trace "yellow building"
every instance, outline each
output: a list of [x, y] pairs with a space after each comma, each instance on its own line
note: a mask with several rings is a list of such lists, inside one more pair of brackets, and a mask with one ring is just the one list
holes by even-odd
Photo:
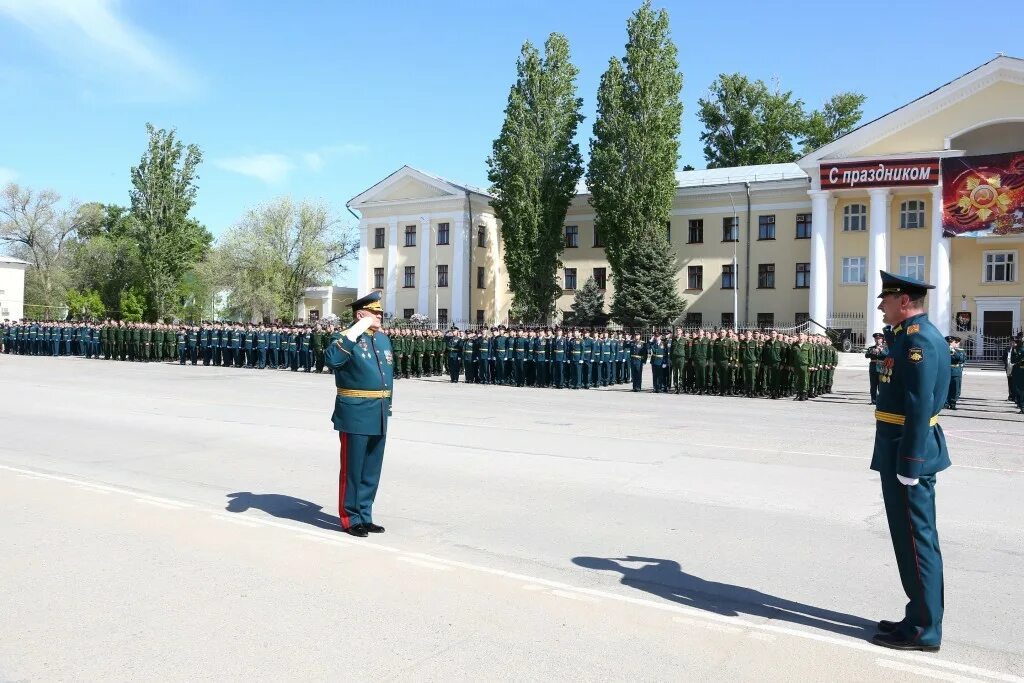
[[[960, 179], [941, 175], [951, 160], [967, 164], [979, 156], [1024, 151], [1024, 60], [1000, 56], [791, 164], [680, 172], [670, 218], [670, 243], [679, 264], [678, 291], [687, 304], [685, 316], [692, 325], [787, 325], [808, 319], [868, 335], [882, 326], [876, 309], [880, 268], [918, 276], [938, 286], [929, 302], [930, 316], [943, 332], [950, 330], [953, 318], [976, 331], [972, 343], [980, 353], [987, 337], [1004, 337], [1021, 328], [1020, 244], [1024, 241], [1024, 208], [1000, 217], [1002, 229], [973, 230], [951, 238], [942, 212], [943, 188]], [[417, 313], [441, 322], [494, 324], [507, 321], [510, 297], [502, 266], [499, 227], [484, 191], [404, 167], [348, 203], [361, 214], [358, 293], [382, 288], [387, 313], [402, 318]], [[568, 310], [575, 289], [592, 276], [604, 284], [609, 302], [615, 291], [584, 186], [566, 214], [560, 311]], [[997, 188], [999, 178], [991, 173], [993, 188], [983, 188], [993, 200], [1024, 202], [1024, 188]]]

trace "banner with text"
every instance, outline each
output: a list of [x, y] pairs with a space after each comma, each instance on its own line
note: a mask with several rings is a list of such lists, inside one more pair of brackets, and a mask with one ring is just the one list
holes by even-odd
[[1018, 235], [1024, 233], [1024, 151], [1011, 153], [942, 159], [943, 195], [943, 227], [945, 237]]
[[939, 181], [939, 158], [921, 158], [843, 163], [830, 165], [824, 164], [820, 165], [820, 185], [822, 190], [830, 190], [883, 187], [922, 186], [937, 185]]

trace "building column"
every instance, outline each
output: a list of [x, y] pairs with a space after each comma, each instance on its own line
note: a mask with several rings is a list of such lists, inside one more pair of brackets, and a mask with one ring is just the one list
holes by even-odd
[[433, 240], [431, 234], [431, 222], [429, 217], [420, 217], [419, 228], [418, 226], [420, 255], [418, 270], [421, 272], [418, 277], [417, 302], [417, 309], [419, 314], [433, 319], [433, 315], [430, 310], [429, 303], [429, 293], [432, 282], [436, 288], [436, 272], [430, 272], [430, 254], [433, 247]]
[[469, 248], [465, 215], [460, 213], [452, 220], [452, 226], [454, 233], [452, 274], [451, 281], [451, 308], [449, 316], [450, 321], [463, 325], [469, 325], [467, 292], [468, 282], [468, 253]]
[[889, 270], [888, 255], [888, 214], [891, 195], [889, 188], [877, 188], [868, 190], [870, 198], [868, 247], [866, 280], [867, 286], [866, 321], [865, 338], [869, 338], [872, 333], [881, 331], [883, 324], [881, 311], [877, 310], [879, 302], [877, 297], [881, 292], [880, 270]]
[[825, 228], [826, 232], [826, 253], [828, 297], [827, 308], [827, 315], [831, 316], [835, 310], [834, 298], [836, 290], [835, 279], [835, 249], [834, 245], [835, 231], [835, 215], [838, 198], [834, 193], [828, 198]]
[[357, 287], [357, 298], [361, 298], [370, 292], [370, 284], [368, 270], [368, 258], [369, 254], [368, 239], [368, 230], [370, 229], [365, 220], [360, 220], [358, 228], [359, 234], [359, 245], [356, 289]]
[[810, 332], [824, 333], [822, 326], [828, 325], [827, 315], [831, 273], [826, 249], [828, 224], [827, 213], [831, 191], [811, 190], [809, 194], [812, 202], [812, 225], [810, 259], [810, 281], [808, 311], [810, 318], [818, 324], [811, 323]]
[[333, 286], [328, 286], [327, 291], [324, 297], [324, 302], [322, 305], [321, 314], [321, 318], [333, 315]]
[[950, 333], [952, 299], [951, 282], [951, 244], [949, 238], [943, 237], [942, 214], [942, 184], [931, 188], [931, 235], [930, 282], [936, 286], [929, 303], [929, 319], [944, 336]]
[[384, 311], [387, 316], [396, 317], [396, 310], [398, 282], [398, 222], [396, 217], [389, 220], [388, 237], [387, 276]]
[[[491, 286], [493, 287], [493, 318], [491, 322], [492, 325], [501, 322], [500, 297], [500, 281], [501, 265], [499, 251], [499, 244], [500, 236], [498, 231], [496, 219], [489, 216], [486, 224], [488, 228], [487, 232], [489, 241], [487, 245], [488, 259], [493, 269], [493, 281]], [[494, 225], [494, 231], [490, 230], [491, 225]]]

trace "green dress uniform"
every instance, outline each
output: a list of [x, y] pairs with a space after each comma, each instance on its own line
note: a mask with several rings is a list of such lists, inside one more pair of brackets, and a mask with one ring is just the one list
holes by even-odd
[[[339, 496], [339, 516], [342, 529], [364, 536], [367, 531], [384, 531], [381, 527], [374, 527], [372, 509], [381, 474], [388, 424], [392, 411], [394, 356], [389, 337], [381, 332], [366, 330], [353, 341], [343, 334], [325, 349], [325, 363], [334, 373], [337, 393], [332, 418], [333, 428], [339, 432], [340, 449]], [[356, 311], [371, 305], [379, 309], [380, 292], [375, 292], [351, 304]]]
[[446, 338], [447, 362], [448, 371], [451, 383], [457, 383], [460, 371], [460, 339], [453, 335]]
[[[950, 383], [945, 407], [954, 410], [958, 409], [956, 405], [960, 396], [961, 390], [963, 371], [963, 367], [967, 359], [966, 353], [961, 349], [950, 349]], [[946, 338], [947, 342], [959, 341], [959, 338], [951, 336]]]
[[1009, 362], [1011, 367], [1010, 378], [1010, 384], [1013, 391], [1013, 396], [1015, 404], [1020, 412], [1024, 414], [1024, 338], [1018, 336], [1009, 354]]
[[[888, 525], [903, 588], [908, 598], [904, 618], [898, 622], [886, 622], [886, 628], [872, 639], [875, 644], [898, 649], [937, 650], [942, 636], [943, 600], [943, 569], [936, 524], [935, 492], [936, 474], [951, 465], [943, 432], [938, 423], [938, 416], [947, 398], [950, 372], [947, 360], [949, 351], [942, 335], [922, 312], [885, 331], [889, 350], [886, 387], [879, 394], [875, 413], [876, 427], [871, 469], [879, 472]], [[882, 271], [882, 297], [893, 294], [923, 293], [932, 286], [910, 278], [892, 275]], [[902, 484], [897, 475], [906, 478], [911, 485]]]

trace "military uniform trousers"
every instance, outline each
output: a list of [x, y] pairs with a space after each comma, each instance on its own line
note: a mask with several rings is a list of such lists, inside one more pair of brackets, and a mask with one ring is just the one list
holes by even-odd
[[372, 508], [379, 484], [386, 439], [386, 435], [367, 435], [339, 432], [340, 446], [339, 495], [339, 515], [342, 528], [347, 530], [355, 525], [372, 524]]
[[449, 353], [447, 363], [450, 381], [457, 384], [460, 372], [460, 361], [459, 354], [455, 353]]
[[869, 382], [870, 398], [871, 404], [875, 404], [877, 400], [880, 374], [874, 369], [874, 363], [872, 360], [872, 366], [869, 370]]
[[955, 408], [961, 392], [962, 376], [954, 374], [950, 376], [950, 383], [947, 398], [947, 405], [953, 408]]
[[898, 624], [898, 632], [909, 640], [926, 645], [939, 645], [942, 635], [941, 625], [944, 607], [943, 568], [936, 525], [935, 502], [936, 475], [922, 475], [916, 487], [901, 484], [894, 473], [881, 473], [882, 492], [891, 537], [903, 588], [909, 600], [903, 620]]
[[632, 381], [632, 387], [634, 391], [639, 391], [641, 390], [643, 367], [643, 360], [639, 357], [634, 357], [630, 363], [631, 370], [630, 373]]

